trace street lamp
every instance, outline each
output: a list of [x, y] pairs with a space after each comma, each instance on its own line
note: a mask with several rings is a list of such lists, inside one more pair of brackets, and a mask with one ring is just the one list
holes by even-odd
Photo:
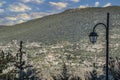
[[106, 24], [102, 23], [97, 23], [93, 28], [93, 32], [90, 33], [89, 37], [91, 42], [94, 43], [97, 41], [97, 36], [98, 38], [97, 32], [96, 34], [95, 30], [98, 25], [103, 25], [105, 27], [106, 31], [106, 80], [108, 80], [108, 67], [109, 53], [109, 13], [107, 13], [107, 23]]

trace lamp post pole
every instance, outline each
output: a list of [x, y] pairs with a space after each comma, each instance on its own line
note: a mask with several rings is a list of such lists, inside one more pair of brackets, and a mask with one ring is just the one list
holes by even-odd
[[109, 54], [109, 13], [107, 13], [107, 21], [106, 34], [106, 80], [108, 80], [108, 76], [109, 75], [108, 72], [109, 74], [108, 70], [109, 72], [108, 68], [109, 70], [108, 66]]
[[106, 80], [108, 80], [108, 74], [109, 76], [108, 72], [108, 68], [109, 54], [109, 13], [107, 13], [107, 23], [106, 24], [102, 23], [97, 23], [93, 28], [93, 32], [90, 33], [89, 38], [90, 36], [90, 41], [93, 43], [95, 43], [97, 39], [97, 35], [98, 36], [96, 32], [95, 31], [96, 27], [99, 25], [103, 25], [105, 27], [106, 31]]

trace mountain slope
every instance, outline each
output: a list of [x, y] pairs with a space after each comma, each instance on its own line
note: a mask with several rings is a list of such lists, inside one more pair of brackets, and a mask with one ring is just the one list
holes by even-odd
[[[3, 42], [8, 42], [12, 40], [19, 40], [28, 41], [26, 40], [33, 41], [38, 41], [48, 43], [53, 43], [61, 41], [72, 41], [72, 42], [81, 40], [82, 39], [87, 39], [88, 37], [89, 32], [91, 31], [93, 27], [96, 23], [101, 22], [105, 23], [106, 21], [106, 15], [108, 11], [110, 14], [110, 28], [112, 32], [112, 34], [115, 33], [119, 34], [114, 30], [117, 29], [117, 31], [120, 25], [120, 7], [116, 6], [112, 6], [114, 7], [98, 8], [91, 8], [77, 9], [73, 9], [67, 10], [61, 13], [44, 17], [39, 19], [32, 20], [25, 23], [19, 24], [12, 26], [0, 27], [0, 41]], [[102, 28], [98, 29], [99, 30]]]

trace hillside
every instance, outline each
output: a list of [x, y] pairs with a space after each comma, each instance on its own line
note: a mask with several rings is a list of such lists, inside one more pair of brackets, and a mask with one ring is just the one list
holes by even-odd
[[[108, 11], [110, 14], [110, 27], [111, 35], [115, 34], [119, 34], [120, 35], [119, 29], [120, 23], [120, 7], [116, 6], [112, 6], [114, 7], [96, 8], [95, 7], [93, 8], [75, 9], [73, 9], [67, 10], [61, 13], [52, 15], [37, 19], [29, 21], [25, 23], [19, 24], [12, 26], [0, 27], [0, 41], [3, 42], [8, 42], [12, 40], [19, 40], [28, 41], [26, 40], [33, 41], [49, 43], [55, 43], [61, 41], [69, 41], [73, 42], [81, 40], [88, 39], [88, 35], [92, 28], [96, 23], [101, 22], [105, 23], [106, 21], [106, 15]], [[97, 29], [100, 30], [104, 28], [102, 28]], [[102, 31], [104, 31], [103, 29]]]

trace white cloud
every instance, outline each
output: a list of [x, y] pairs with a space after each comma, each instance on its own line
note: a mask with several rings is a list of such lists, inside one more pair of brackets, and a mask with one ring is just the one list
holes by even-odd
[[43, 3], [45, 1], [43, 0], [33, 0], [37, 3]]
[[100, 3], [99, 2], [95, 2], [95, 7], [98, 7]]
[[20, 14], [17, 14], [19, 15], [5, 17], [6, 20], [16, 21], [17, 20], [29, 20], [31, 18], [28, 14], [24, 13]]
[[17, 17], [19, 19], [25, 20], [29, 20], [31, 18], [28, 14], [24, 13], [22, 14], [18, 14]]
[[73, 2], [79, 2], [81, 0], [70, 0]]
[[79, 8], [85, 8], [89, 7], [88, 4], [86, 5], [80, 5]]
[[0, 9], [0, 13], [3, 13], [4, 11], [4, 9]]
[[[52, 14], [53, 13], [40, 12], [33, 12], [29, 14], [25, 13], [19, 14], [12, 16], [13, 15], [9, 16], [4, 17], [6, 18], [2, 18], [3, 20], [2, 21], [4, 22], [0, 22], [0, 24], [8, 25], [12, 25], [22, 23], [27, 21], [30, 20], [43, 17], [44, 16]], [[0, 21], [1, 21], [1, 20], [0, 19]]]
[[31, 0], [22, 0], [22, 2], [29, 3], [27, 2], [31, 2]]
[[16, 3], [8, 6], [10, 7], [8, 9], [13, 12], [23, 12], [31, 10], [32, 9], [28, 6], [24, 4], [20, 3]]
[[16, 15], [12, 16], [9, 16], [5, 17], [3, 21], [6, 21], [4, 22], [0, 22], [3, 23], [5, 25], [11, 25], [25, 22], [26, 21], [31, 19], [31, 18], [28, 14], [24, 13]]
[[112, 5], [110, 2], [106, 4], [102, 7], [107, 7]]
[[22, 0], [22, 2], [26, 3], [31, 2], [38, 3], [39, 4], [44, 2], [46, 0]]
[[[0, 7], [4, 7], [2, 6], [7, 2], [3, 1], [1, 2], [0, 3]], [[0, 13], [3, 13], [4, 11], [4, 9], [0, 9]]]
[[20, 20], [29, 20], [33, 19], [40, 18], [47, 15], [51, 14], [52, 13], [39, 12], [33, 12], [29, 14], [25, 13], [19, 14], [16, 16], [14, 16], [18, 19], [17, 20], [19, 19]]
[[14, 21], [18, 19], [15, 17], [5, 17], [6, 20]]
[[62, 9], [67, 7], [68, 3], [60, 2], [49, 2], [50, 5], [56, 7], [58, 9]]
[[1, 7], [7, 2], [4, 1], [2, 2], [0, 2], [0, 7]]

